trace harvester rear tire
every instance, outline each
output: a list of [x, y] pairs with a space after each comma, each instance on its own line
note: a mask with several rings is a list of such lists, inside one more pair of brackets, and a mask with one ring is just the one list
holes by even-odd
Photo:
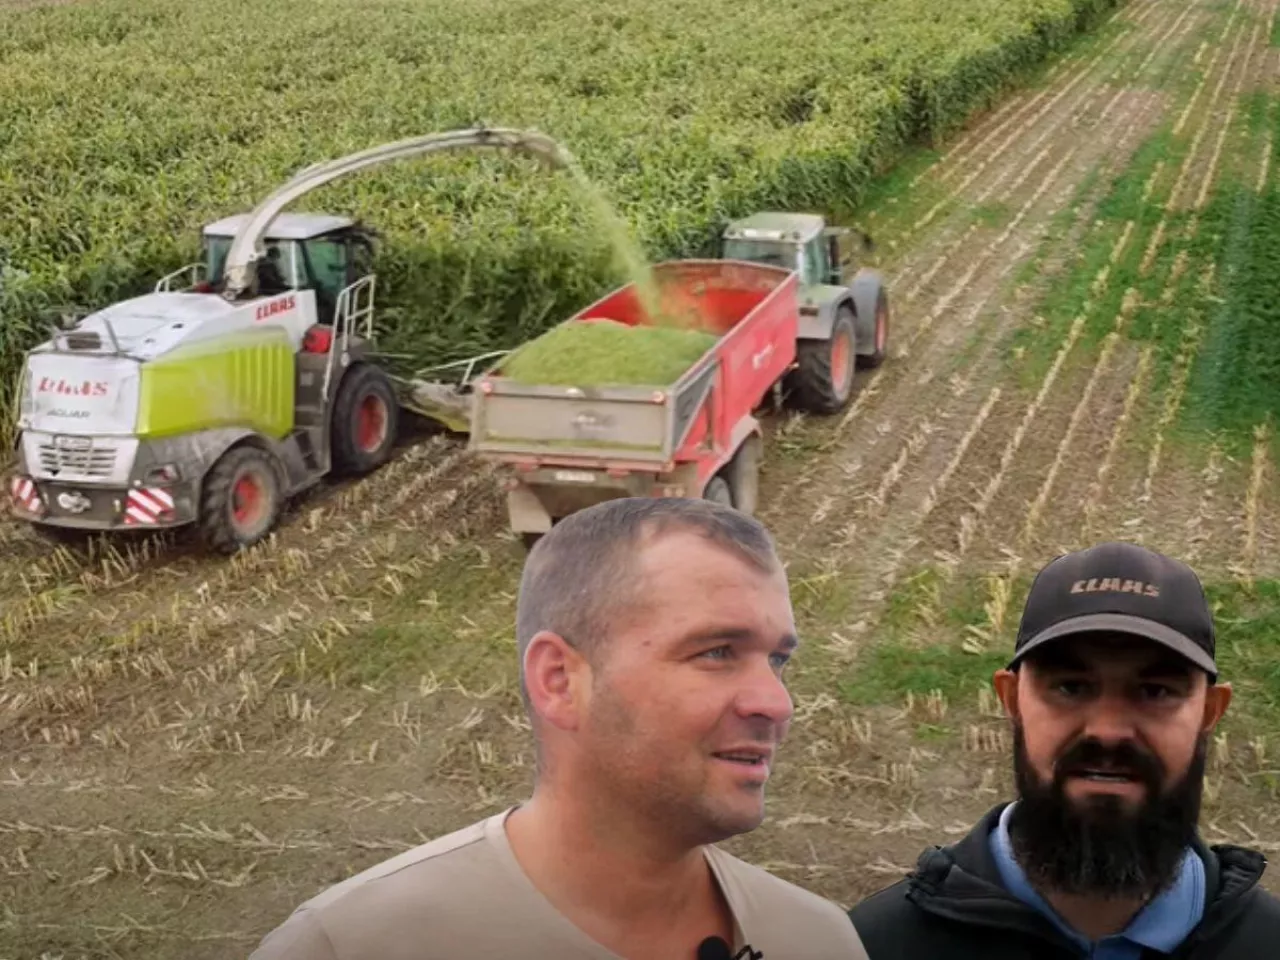
[[733, 504], [736, 509], [749, 516], [754, 515], [758, 505], [759, 473], [763, 450], [763, 443], [759, 433], [751, 433], [741, 445], [731, 460], [722, 471], [730, 486]]
[[821, 414], [832, 414], [844, 408], [852, 395], [856, 362], [854, 350], [856, 341], [854, 312], [847, 304], [839, 307], [829, 340], [800, 340], [797, 345], [797, 368], [787, 376], [793, 405], [806, 412]]
[[334, 403], [331, 432], [334, 471], [339, 474], [356, 475], [368, 473], [384, 464], [390, 457], [396, 444], [399, 425], [399, 405], [390, 380], [382, 370], [370, 364], [360, 364], [349, 371], [342, 380]]
[[283, 501], [280, 475], [275, 460], [270, 454], [256, 446], [242, 446], [231, 449], [209, 471], [202, 486], [199, 522], [200, 537], [212, 551], [232, 555], [259, 542], [269, 535], [278, 520]]

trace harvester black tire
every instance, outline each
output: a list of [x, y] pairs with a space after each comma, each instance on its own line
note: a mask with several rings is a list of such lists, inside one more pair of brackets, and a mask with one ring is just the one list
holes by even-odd
[[399, 424], [399, 404], [390, 380], [382, 370], [370, 364], [360, 364], [352, 369], [343, 377], [334, 403], [331, 427], [331, 437], [333, 469], [337, 474], [356, 475], [367, 473], [383, 465], [392, 455], [397, 439]]
[[879, 367], [884, 361], [887, 355], [890, 330], [891, 313], [886, 290], [882, 287], [878, 290], [873, 338], [872, 340], [873, 350], [872, 354], [858, 355], [857, 362], [859, 367], [865, 369], [874, 369]]
[[250, 445], [232, 448], [210, 469], [202, 486], [198, 524], [201, 538], [207, 547], [218, 553], [232, 555], [265, 539], [275, 526], [283, 505], [281, 478], [275, 457], [258, 447]]
[[820, 414], [832, 414], [844, 408], [852, 395], [855, 366], [855, 314], [847, 304], [839, 307], [829, 340], [800, 340], [797, 345], [797, 368], [787, 376], [792, 405], [806, 412]]

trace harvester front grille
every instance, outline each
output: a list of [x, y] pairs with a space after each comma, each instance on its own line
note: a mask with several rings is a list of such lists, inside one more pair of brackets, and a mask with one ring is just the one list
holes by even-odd
[[39, 447], [40, 464], [43, 474], [57, 476], [71, 476], [89, 479], [105, 479], [110, 477], [114, 470], [118, 454], [118, 447], [115, 443], [87, 438], [65, 438], [60, 445], [57, 441], [42, 443]]

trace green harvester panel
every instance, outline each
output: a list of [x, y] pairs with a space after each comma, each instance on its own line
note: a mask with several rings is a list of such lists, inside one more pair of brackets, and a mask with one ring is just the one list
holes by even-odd
[[141, 369], [140, 398], [137, 432], [141, 438], [160, 438], [225, 426], [245, 426], [279, 440], [293, 429], [295, 408], [295, 354], [285, 331], [279, 328], [260, 328], [180, 347], [169, 354], [144, 364]]

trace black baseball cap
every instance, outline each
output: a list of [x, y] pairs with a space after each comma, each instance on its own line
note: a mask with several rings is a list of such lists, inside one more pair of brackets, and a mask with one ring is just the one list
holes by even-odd
[[1108, 542], [1055, 558], [1036, 575], [1026, 600], [1010, 669], [1043, 644], [1072, 635], [1102, 631], [1123, 633], [1155, 641], [1185, 658], [1217, 680], [1215, 629], [1212, 614], [1201, 582], [1189, 565], [1132, 543]]

